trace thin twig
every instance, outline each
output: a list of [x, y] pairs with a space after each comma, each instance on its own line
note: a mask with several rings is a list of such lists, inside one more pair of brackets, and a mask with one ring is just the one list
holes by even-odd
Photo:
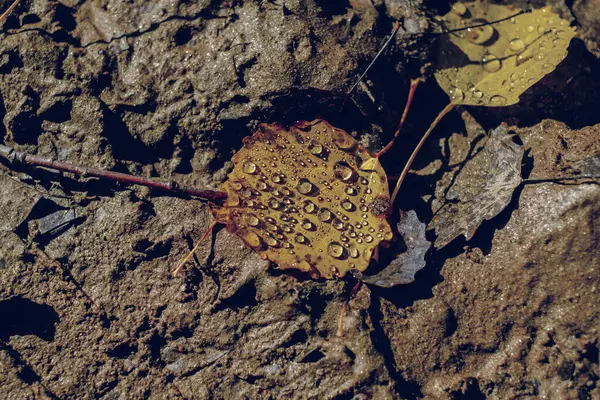
[[559, 181], [567, 181], [585, 179], [591, 179], [592, 181], [588, 183], [599, 184], [596, 180], [600, 179], [600, 175], [582, 175], [578, 176], [563, 177], [549, 178], [543, 178], [523, 179], [520, 183], [527, 184], [552, 183]]
[[400, 23], [396, 22], [393, 32], [383, 45], [370, 63], [365, 70], [359, 77], [355, 83], [346, 94], [346, 96], [349, 96], [363, 79], [367, 73], [390, 43], [400, 29]]
[[92, 176], [99, 178], [123, 183], [140, 185], [160, 190], [176, 193], [185, 194], [214, 202], [225, 199], [228, 195], [224, 192], [205, 190], [201, 190], [193, 188], [181, 187], [175, 182], [169, 181], [162, 181], [96, 168], [84, 167], [69, 163], [48, 159], [38, 156], [18, 151], [9, 147], [4, 145], [0, 145], [0, 156], [6, 158], [9, 162], [48, 168], [60, 171], [72, 173], [84, 177]]
[[360, 288], [363, 282], [359, 280], [356, 284], [352, 290], [352, 291], [347, 300], [343, 303], [338, 320], [338, 329], [336, 335], [338, 337], [343, 337], [344, 334], [344, 330], [343, 325], [345, 315], [347, 311], [350, 300], [354, 297]]
[[184, 266], [191, 258], [195, 253], [199, 247], [202, 242], [206, 239], [216, 226], [217, 221], [213, 221], [207, 230], [204, 234], [198, 241], [194, 247], [186, 256], [177, 266], [172, 272], [172, 276], [175, 277], [178, 275]]
[[396, 197], [399, 191], [400, 187], [408, 172], [413, 161], [429, 135], [445, 115], [454, 108], [455, 104], [450, 102], [436, 117], [428, 129], [423, 136], [408, 160], [396, 184], [395, 188], [391, 197], [391, 203], [393, 204]]
[[12, 4], [0, 17], [0, 22], [4, 21], [13, 11], [20, 2], [22, 0], [15, 0]]
[[391, 148], [398, 137], [405, 121], [417, 88], [419, 83], [421, 82], [421, 78], [411, 79], [410, 87], [406, 104], [402, 115], [396, 131], [392, 139], [377, 155], [378, 159], [381, 156]]
[[485, 26], [491, 25], [505, 21], [527, 13], [531, 13], [533, 11], [530, 9], [526, 9], [518, 12], [512, 15], [496, 20], [468, 26], [463, 27], [441, 32], [433, 32], [423, 33], [423, 35], [432, 36], [439, 36], [463, 31]]

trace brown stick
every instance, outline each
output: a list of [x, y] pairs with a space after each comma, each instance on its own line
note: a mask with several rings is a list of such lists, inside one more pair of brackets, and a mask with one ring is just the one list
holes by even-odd
[[1, 15], [0, 16], [0, 22], [4, 21], [12, 12], [19, 3], [22, 0], [15, 0], [7, 10]]
[[378, 158], [390, 149], [393, 145], [395, 141], [398, 137], [405, 121], [417, 88], [419, 83], [421, 82], [421, 78], [411, 79], [410, 87], [408, 95], [406, 104], [402, 115], [396, 131], [392, 139], [377, 155]]
[[436, 117], [417, 145], [407, 162], [396, 184], [395, 188], [391, 197], [391, 203], [393, 204], [396, 197], [399, 191], [400, 187], [408, 172], [413, 161], [429, 135], [445, 115], [454, 108], [455, 104], [449, 103]]
[[226, 198], [227, 194], [224, 192], [205, 190], [201, 190], [193, 188], [179, 187], [177, 183], [170, 181], [166, 182], [97, 168], [92, 168], [80, 166], [74, 164], [48, 159], [38, 156], [18, 151], [4, 145], [0, 145], [0, 156], [5, 157], [10, 163], [20, 163], [33, 166], [44, 167], [74, 174], [84, 177], [91, 176], [99, 178], [123, 183], [140, 185], [156, 189], [170, 192], [190, 195], [196, 197], [202, 198], [211, 202], [216, 202]]
[[338, 320], [338, 328], [336, 334], [337, 337], [343, 337], [344, 333], [343, 321], [348, 308], [349, 302], [356, 294], [360, 288], [362, 284], [362, 281], [358, 281], [354, 287], [353, 287], [352, 291], [347, 300], [343, 303]]
[[198, 249], [200, 245], [209, 235], [213, 230], [217, 224], [217, 221], [213, 221], [207, 230], [204, 234], [198, 241], [192, 250], [182, 260], [172, 272], [172, 276], [175, 277], [180, 273], [186, 263], [188, 262]]

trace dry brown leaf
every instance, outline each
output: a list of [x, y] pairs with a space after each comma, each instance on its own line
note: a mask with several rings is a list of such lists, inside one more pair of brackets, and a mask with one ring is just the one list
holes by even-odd
[[426, 224], [422, 223], [418, 218], [416, 212], [411, 210], [406, 213], [402, 213], [400, 221], [397, 226], [398, 231], [406, 243], [407, 250], [399, 255], [384, 269], [378, 273], [370, 276], [357, 274], [355, 275], [364, 282], [381, 287], [388, 288], [398, 285], [412, 283], [415, 279], [415, 274], [426, 265], [424, 257], [432, 244], [425, 238]]
[[510, 203], [514, 190], [522, 183], [521, 170], [521, 164], [524, 153], [524, 147], [513, 141], [513, 135], [510, 135], [507, 126], [503, 124], [491, 132], [484, 149], [468, 162], [458, 175], [453, 185], [449, 190], [446, 198], [447, 202], [439, 209], [429, 224], [427, 229], [435, 229], [437, 237], [435, 243], [436, 248], [444, 247], [460, 235], [464, 235], [467, 240], [471, 239], [482, 222], [491, 219], [499, 213]]
[[[435, 75], [437, 82], [450, 97], [453, 104], [476, 105], [492, 107], [512, 105], [518, 103], [520, 95], [554, 69], [566, 57], [568, 45], [575, 34], [575, 29], [553, 12], [550, 7], [544, 7], [503, 21], [442, 36], [438, 42], [438, 56]], [[516, 14], [521, 10], [513, 6], [490, 4], [486, 2], [477, 1], [469, 3], [455, 3], [451, 11], [441, 18], [448, 31], [504, 19]]]

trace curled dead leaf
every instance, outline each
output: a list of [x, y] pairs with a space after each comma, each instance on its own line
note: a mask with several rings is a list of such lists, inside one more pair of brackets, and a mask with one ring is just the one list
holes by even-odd
[[467, 240], [471, 239], [482, 222], [491, 219], [499, 213], [510, 203], [514, 190], [522, 183], [521, 166], [524, 150], [522, 145], [515, 143], [506, 125], [502, 124], [491, 132], [483, 150], [465, 165], [456, 178], [446, 197], [446, 202], [437, 212], [427, 228], [435, 230], [437, 238], [434, 244], [436, 248], [444, 247], [460, 235], [464, 235]]
[[412, 210], [401, 214], [401, 219], [397, 226], [398, 231], [404, 240], [407, 247], [406, 251], [400, 254], [384, 269], [378, 273], [370, 276], [364, 275], [357, 275], [363, 282], [385, 288], [389, 288], [397, 285], [410, 283], [414, 282], [416, 273], [423, 268], [426, 264], [424, 257], [432, 244], [425, 238], [426, 224], [422, 223], [418, 218], [415, 211]]

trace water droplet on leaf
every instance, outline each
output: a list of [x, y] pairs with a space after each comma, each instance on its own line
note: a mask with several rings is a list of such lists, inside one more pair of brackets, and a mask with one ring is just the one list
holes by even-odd
[[249, 226], [256, 227], [258, 226], [260, 222], [258, 218], [255, 215], [251, 214], [247, 214], [246, 219], [247, 222]]
[[311, 214], [312, 214], [317, 211], [317, 207], [312, 201], [308, 200], [307, 200], [304, 204], [303, 210], [308, 213]]
[[327, 208], [322, 208], [319, 212], [318, 217], [321, 222], [327, 222], [331, 220], [333, 216], [333, 215], [330, 210], [326, 209]]
[[314, 185], [307, 179], [306, 178], [302, 178], [299, 182], [297, 189], [301, 194], [308, 195], [312, 193], [316, 189]]
[[342, 208], [347, 211], [353, 211], [355, 208], [354, 204], [347, 200], [346, 200], [342, 202]]
[[491, 97], [489, 101], [490, 105], [497, 106], [504, 106], [506, 103], [506, 98], [502, 97], [504, 96], [497, 95], [495, 95]]
[[499, 71], [501, 69], [502, 65], [501, 61], [495, 56], [490, 54], [488, 54], [482, 59], [483, 67], [484, 70], [491, 73]]
[[452, 12], [461, 17], [466, 15], [468, 11], [468, 10], [464, 3], [460, 2], [456, 2], [458, 3], [453, 4], [452, 8]]
[[300, 234], [296, 234], [295, 239], [296, 243], [305, 244], [307, 243], [307, 239], [304, 235]]
[[[470, 42], [474, 44], [481, 45], [489, 41], [494, 35], [495, 31], [492, 25], [484, 25], [474, 28], [468, 28], [466, 35], [466, 39]], [[483, 19], [477, 19], [472, 21], [474, 25], [487, 23], [487, 21]]]
[[248, 161], [243, 164], [243, 172], [247, 173], [248, 174], [255, 174], [258, 170], [258, 168], [256, 164], [252, 162]]
[[331, 242], [328, 246], [328, 254], [334, 258], [339, 259], [343, 258], [345, 251], [345, 250], [339, 243], [335, 242]]
[[451, 94], [451, 100], [454, 101], [460, 102], [461, 101], [464, 99], [464, 95], [463, 91], [457, 88], [453, 90]]
[[341, 220], [336, 218], [332, 221], [332, 225], [338, 230], [340, 230], [340, 231], [345, 229], [345, 225]]
[[525, 44], [522, 39], [517, 38], [510, 40], [509, 45], [510, 49], [514, 51], [519, 52], [525, 49]]
[[334, 175], [339, 179], [345, 182], [351, 181], [352, 180], [354, 175], [354, 171], [347, 163], [343, 162], [337, 162], [334, 166]]

